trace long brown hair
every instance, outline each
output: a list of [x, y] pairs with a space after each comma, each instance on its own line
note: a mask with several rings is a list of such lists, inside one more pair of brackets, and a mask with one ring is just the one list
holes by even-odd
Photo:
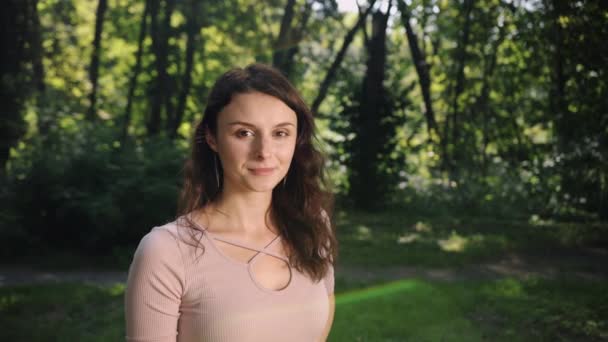
[[[272, 201], [269, 213], [278, 226], [279, 232], [290, 248], [289, 262], [299, 271], [307, 273], [313, 280], [320, 280], [326, 275], [329, 265], [334, 263], [337, 256], [337, 242], [331, 221], [333, 206], [333, 197], [326, 181], [324, 166], [325, 158], [314, 146], [315, 132], [315, 125], [312, 113], [294, 87], [281, 73], [272, 67], [255, 63], [244, 68], [234, 68], [223, 74], [215, 83], [210, 92], [203, 118], [197, 125], [193, 135], [191, 156], [186, 162], [184, 170], [184, 183], [178, 206], [178, 217], [185, 216], [213, 202], [222, 191], [223, 170], [220, 161], [205, 139], [206, 132], [217, 135], [217, 116], [236, 94], [255, 92], [261, 92], [281, 100], [297, 114], [297, 140], [293, 158], [284, 183], [280, 183], [273, 190]], [[196, 231], [198, 226], [186, 219], [186, 224], [192, 231]]]

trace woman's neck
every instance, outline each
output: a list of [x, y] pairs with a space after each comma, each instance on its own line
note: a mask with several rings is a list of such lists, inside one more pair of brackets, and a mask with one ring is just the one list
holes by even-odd
[[224, 191], [214, 202], [209, 204], [205, 211], [210, 221], [208, 224], [215, 225], [219, 228], [228, 230], [232, 233], [247, 236], [258, 236], [268, 234], [269, 230], [276, 234], [276, 229], [272, 228], [271, 217], [268, 217], [272, 199], [272, 192], [230, 192]]

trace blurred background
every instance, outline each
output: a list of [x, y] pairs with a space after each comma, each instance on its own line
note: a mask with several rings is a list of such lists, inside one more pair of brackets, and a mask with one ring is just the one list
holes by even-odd
[[608, 341], [608, 29], [608, 2], [600, 0], [329, 0], [5, 0], [1, 13], [0, 112], [0, 320], [2, 341], [118, 341], [124, 339], [123, 295], [125, 275], [138, 242], [152, 227], [172, 220], [193, 124], [202, 117], [208, 91], [217, 77], [231, 67], [262, 61], [281, 69], [297, 87], [316, 114], [319, 147], [328, 155], [328, 173], [337, 199], [335, 220], [341, 252], [336, 269], [337, 310], [330, 341]]

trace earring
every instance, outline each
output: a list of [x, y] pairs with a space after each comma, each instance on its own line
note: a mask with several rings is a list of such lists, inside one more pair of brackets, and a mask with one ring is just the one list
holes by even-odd
[[216, 180], [218, 189], [220, 188], [220, 182], [219, 177], [218, 166], [217, 166], [219, 162], [218, 159], [217, 154], [215, 154], [214, 157], [214, 164]]
[[287, 187], [286, 186], [287, 175], [286, 175], [283, 180], [282, 183], [283, 183], [283, 187]]

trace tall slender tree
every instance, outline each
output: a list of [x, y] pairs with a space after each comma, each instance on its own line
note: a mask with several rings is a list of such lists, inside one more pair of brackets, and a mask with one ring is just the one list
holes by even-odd
[[385, 14], [378, 10], [372, 15], [372, 33], [367, 46], [367, 54], [366, 71], [360, 92], [360, 99], [358, 111], [352, 121], [355, 137], [352, 143], [350, 185], [350, 190], [357, 207], [363, 209], [372, 209], [384, 203], [389, 186], [383, 166], [383, 157], [387, 157], [388, 141], [392, 135], [390, 129], [394, 129], [387, 119], [392, 115], [386, 90], [384, 84], [387, 55], [386, 42], [386, 31], [391, 8], [390, 4]]
[[134, 101], [135, 90], [137, 85], [137, 81], [142, 69], [142, 60], [144, 48], [144, 40], [147, 34], [147, 22], [149, 13], [150, 1], [152, 0], [145, 0], [144, 9], [140, 20], [140, 24], [138, 41], [138, 45], [135, 56], [136, 61], [130, 78], [127, 98], [127, 102], [124, 116], [122, 134], [122, 141], [125, 142], [128, 134], [129, 126], [131, 122], [133, 99]]
[[315, 98], [311, 107], [313, 113], [317, 114], [319, 108], [326, 96], [329, 89], [329, 87], [335, 76], [350, 45], [354, 38], [356, 33], [364, 24], [368, 15], [372, 10], [375, 0], [372, 0], [369, 5], [366, 11], [360, 13], [357, 21], [347, 33], [335, 58], [328, 70], [319, 88], [319, 90]]
[[199, 33], [201, 27], [200, 16], [201, 0], [188, 0], [188, 10], [186, 14], [186, 32], [187, 38], [185, 59], [185, 69], [182, 78], [182, 85], [178, 97], [177, 108], [170, 124], [169, 135], [172, 139], [176, 137], [178, 128], [182, 121], [185, 112], [186, 102], [192, 83], [192, 71], [194, 64], [195, 47], [198, 45]]
[[[173, 12], [175, 4], [175, 0], [151, 0], [150, 5], [150, 11], [152, 46], [153, 53], [155, 58], [154, 62], [156, 74], [153, 84], [151, 96], [151, 105], [150, 116], [147, 123], [148, 135], [155, 135], [159, 134], [161, 128], [163, 107], [167, 108], [167, 101], [170, 101], [169, 92], [169, 75], [167, 71], [168, 61], [168, 45], [170, 25], [170, 18]], [[164, 10], [161, 15], [161, 1], [164, 6]], [[166, 113], [166, 115], [171, 115], [171, 113]]]
[[292, 24], [295, 14], [295, 8], [296, 0], [287, 0], [284, 10], [280, 26], [280, 30], [275, 43], [273, 55], [273, 66], [284, 72], [284, 74], [288, 75], [286, 68], [288, 54], [287, 50], [292, 43]]
[[455, 67], [455, 80], [451, 88], [450, 109], [450, 116], [446, 118], [443, 139], [443, 150], [448, 151], [450, 140], [451, 138], [451, 153], [449, 152], [444, 155], [444, 164], [450, 172], [450, 178], [457, 178], [456, 173], [461, 152], [459, 148], [461, 128], [460, 122], [461, 110], [459, 102], [461, 95], [465, 89], [465, 68], [467, 60], [467, 50], [471, 30], [472, 12], [475, 0], [464, 0], [461, 9], [464, 20], [460, 36], [454, 51]]
[[[9, 152], [12, 146], [22, 137], [26, 130], [26, 124], [22, 114], [25, 102], [31, 94], [32, 85], [37, 86], [41, 85], [42, 80], [36, 78], [41, 77], [35, 69], [40, 57], [40, 45], [36, 43], [35, 37], [39, 37], [40, 32], [33, 32], [40, 29], [31, 20], [33, 16], [37, 16], [36, 0], [10, 0], [3, 3], [3, 9], [0, 13], [0, 45], [3, 52], [0, 56], [0, 117], [3, 117], [0, 121], [0, 176], [4, 174], [4, 167], [9, 157]], [[29, 66], [34, 64], [34, 72]]]
[[97, 111], [98, 75], [99, 77], [99, 65], [101, 50], [101, 43], [104, 24], [104, 20], [108, 5], [107, 0], [99, 0], [96, 15], [94, 40], [93, 38], [93, 48], [89, 70], [89, 77], [91, 85], [91, 92], [89, 97], [90, 103], [89, 108], [86, 116], [91, 120], [95, 119]]
[[398, 8], [401, 14], [401, 19], [406, 31], [406, 33], [411, 54], [418, 77], [425, 107], [425, 114], [429, 139], [432, 139], [434, 133], [440, 138], [433, 108], [430, 88], [431, 82], [429, 67], [424, 51], [419, 47], [418, 38], [412, 27], [410, 22], [411, 18], [410, 12], [408, 6], [404, 0], [397, 0]]

